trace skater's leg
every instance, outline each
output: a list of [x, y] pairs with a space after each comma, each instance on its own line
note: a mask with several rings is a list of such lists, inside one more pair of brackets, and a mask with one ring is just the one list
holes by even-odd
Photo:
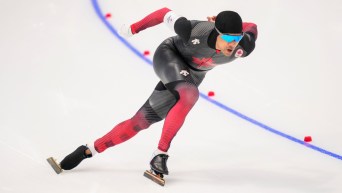
[[166, 164], [168, 157], [167, 152], [170, 146], [172, 140], [175, 136], [183, 124], [187, 115], [197, 101], [199, 97], [199, 93], [198, 88], [194, 84], [183, 81], [178, 81], [165, 85], [176, 97], [178, 99], [174, 106], [170, 110], [166, 116], [163, 128], [161, 137], [158, 146], [158, 150], [154, 151], [153, 157], [150, 163], [151, 169], [157, 174], [169, 174], [168, 169]]
[[98, 153], [100, 153], [104, 151], [108, 148], [126, 141], [134, 136], [140, 131], [149, 127], [153, 122], [148, 121], [146, 117], [154, 113], [152, 112], [151, 112], [148, 104], [145, 104], [132, 118], [122, 122], [114, 127], [112, 130], [102, 137], [96, 140], [94, 144], [95, 148]]
[[178, 81], [165, 85], [171, 92], [175, 94], [178, 99], [175, 105], [171, 109], [168, 113], [165, 119], [161, 137], [158, 145], [158, 149], [162, 151], [167, 152], [170, 146], [172, 140], [175, 136], [183, 124], [187, 115], [197, 101], [199, 97], [199, 92], [197, 86], [191, 83], [183, 81]]
[[160, 81], [155, 88], [152, 94], [146, 102], [132, 118], [125, 121], [121, 123], [116, 126], [108, 133], [94, 142], [87, 144], [87, 146], [81, 146], [73, 152], [64, 158], [60, 164], [58, 164], [51, 158], [48, 159], [57, 170], [59, 168], [67, 170], [73, 169], [75, 167], [83, 160], [93, 156], [97, 153], [103, 152], [105, 150], [109, 147], [119, 144], [129, 139], [134, 136], [140, 131], [147, 128], [152, 124], [161, 120], [165, 117], [168, 111], [173, 105], [176, 101], [175, 97], [166, 88]]
[[165, 117], [167, 113], [176, 101], [174, 97], [165, 87], [161, 82], [159, 82], [152, 94], [146, 102], [140, 109], [132, 118], [125, 121], [117, 125], [108, 133], [102, 137], [95, 141], [94, 145], [97, 152], [101, 153], [108, 148], [126, 141], [136, 135], [140, 131], [147, 128], [152, 124], [161, 120]]

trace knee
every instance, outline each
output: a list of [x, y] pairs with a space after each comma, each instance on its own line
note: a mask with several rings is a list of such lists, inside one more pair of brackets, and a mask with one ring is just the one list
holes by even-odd
[[162, 120], [155, 112], [151, 106], [149, 105], [148, 100], [142, 107], [131, 119], [134, 126], [133, 126], [135, 131], [139, 132], [141, 130], [146, 129], [155, 123]]
[[177, 90], [179, 97], [179, 101], [181, 101], [185, 103], [190, 105], [194, 105], [197, 101], [199, 97], [199, 92], [198, 88], [194, 85], [186, 83], [187, 84], [178, 85], [180, 86], [175, 89]]

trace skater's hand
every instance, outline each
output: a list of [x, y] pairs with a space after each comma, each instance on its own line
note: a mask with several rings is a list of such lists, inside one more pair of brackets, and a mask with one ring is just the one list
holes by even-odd
[[130, 25], [124, 24], [124, 26], [123, 24], [118, 32], [120, 36], [128, 38], [132, 36], [133, 36], [133, 35]]
[[216, 18], [216, 16], [208, 16], [207, 18], [209, 22], [215, 22]]

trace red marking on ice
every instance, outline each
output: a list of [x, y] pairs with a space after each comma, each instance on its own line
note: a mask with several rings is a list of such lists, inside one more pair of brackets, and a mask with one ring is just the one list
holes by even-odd
[[111, 14], [109, 13], [108, 12], [105, 16], [107, 19], [111, 17]]
[[310, 136], [305, 136], [304, 139], [305, 142], [311, 142], [312, 141], [312, 137]]
[[213, 91], [209, 91], [208, 94], [209, 97], [211, 97], [215, 96], [215, 93]]
[[147, 51], [144, 51], [143, 55], [146, 56], [150, 55], [150, 51], [146, 50]]

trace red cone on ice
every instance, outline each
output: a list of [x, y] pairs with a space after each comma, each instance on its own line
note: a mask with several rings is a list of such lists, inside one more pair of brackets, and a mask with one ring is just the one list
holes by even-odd
[[209, 97], [211, 97], [215, 96], [215, 93], [213, 91], [209, 91], [208, 94]]
[[111, 14], [109, 13], [108, 12], [105, 16], [107, 19], [111, 17]]
[[311, 142], [312, 141], [312, 137], [310, 136], [305, 136], [304, 139], [305, 142]]
[[150, 55], [150, 53], [147, 49], [146, 51], [144, 51], [143, 55], [146, 56]]

